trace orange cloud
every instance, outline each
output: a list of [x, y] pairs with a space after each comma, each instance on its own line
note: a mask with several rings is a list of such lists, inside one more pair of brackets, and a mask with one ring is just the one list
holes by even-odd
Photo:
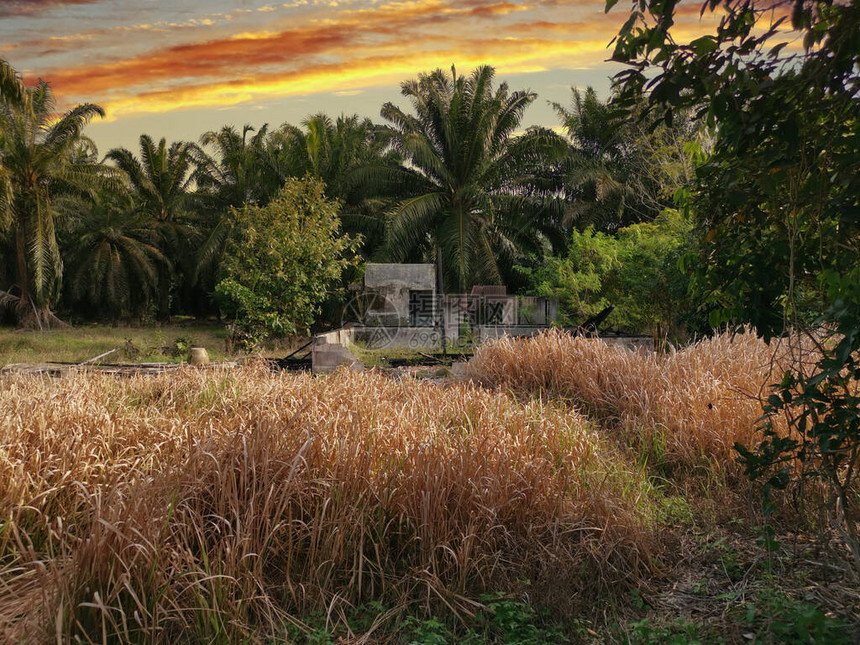
[[51, 8], [68, 5], [73, 5], [94, 4], [103, 0], [3, 0], [0, 4], [0, 17], [26, 16], [41, 13]]
[[275, 33], [267, 32], [248, 33], [200, 43], [182, 44], [119, 61], [55, 71], [44, 75], [60, 94], [74, 96], [91, 96], [131, 87], [149, 87], [182, 79], [230, 77], [243, 79], [257, 71], [273, 65], [292, 66], [300, 59], [313, 60], [314, 56], [336, 52], [349, 56], [348, 49], [389, 38], [412, 47], [414, 33], [422, 29], [472, 18], [483, 18], [506, 15], [525, 8], [508, 2], [443, 3], [437, 0], [418, 2], [400, 2], [383, 5], [377, 10], [343, 13], [343, 17], [323, 23], [313, 22]]
[[[608, 57], [606, 46], [623, 20], [623, 15], [604, 15], [601, 3], [557, 0], [527, 4], [496, 0], [393, 0], [368, 7], [315, 11], [285, 25], [272, 20], [262, 29], [152, 50], [137, 56], [97, 64], [58, 69], [44, 75], [61, 97], [98, 102], [106, 107], [111, 118], [133, 113], [155, 113], [187, 108], [222, 107], [278, 97], [333, 91], [348, 91], [395, 82], [434, 67], [463, 66], [491, 63], [503, 74], [596, 65]], [[570, 22], [548, 21], [559, 16], [561, 4], [571, 10]], [[587, 19], [582, 19], [583, 6], [587, 7]]]
[[[425, 49], [419, 47], [414, 50], [390, 55], [369, 55], [346, 62], [311, 65], [293, 71], [257, 75], [248, 79], [190, 85], [175, 89], [145, 92], [117, 99], [108, 104], [110, 119], [133, 113], [159, 113], [171, 110], [233, 105], [270, 98], [347, 90], [384, 84], [393, 84], [434, 68], [447, 68], [453, 63], [464, 69], [491, 62], [503, 74], [541, 71], [549, 67], [564, 67], [577, 66], [594, 59], [597, 52], [600, 58], [606, 47], [604, 39], [585, 41], [500, 38], [472, 41], [467, 48]], [[426, 45], [423, 41], [416, 44]]]

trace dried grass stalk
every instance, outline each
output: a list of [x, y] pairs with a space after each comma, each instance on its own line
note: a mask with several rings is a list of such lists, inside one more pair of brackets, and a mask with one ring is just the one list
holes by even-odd
[[650, 565], [653, 545], [641, 498], [648, 486], [606, 447], [584, 419], [562, 406], [536, 401], [523, 402], [467, 384], [449, 387], [393, 382], [377, 375], [341, 372], [327, 378], [273, 374], [255, 366], [233, 371], [183, 369], [168, 375], [122, 379], [84, 374], [61, 380], [10, 376], [0, 379], [0, 636], [15, 642], [76, 639], [95, 642], [245, 641], [278, 634], [287, 622], [309, 610], [372, 599], [404, 603], [423, 598], [462, 609], [484, 589], [528, 577], [562, 593], [587, 593], [638, 578]]

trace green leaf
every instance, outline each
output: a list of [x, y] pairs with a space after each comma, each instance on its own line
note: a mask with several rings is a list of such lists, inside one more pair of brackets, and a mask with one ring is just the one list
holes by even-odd
[[708, 36], [703, 36], [691, 42], [690, 46], [696, 54], [698, 56], [703, 56], [716, 50], [718, 46], [717, 40], [712, 36], [706, 35]]

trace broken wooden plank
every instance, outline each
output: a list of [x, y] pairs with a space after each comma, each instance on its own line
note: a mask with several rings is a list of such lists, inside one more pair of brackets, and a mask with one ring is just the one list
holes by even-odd
[[81, 366], [93, 363], [119, 350], [118, 348], [114, 348], [97, 356], [76, 364], [76, 366]]

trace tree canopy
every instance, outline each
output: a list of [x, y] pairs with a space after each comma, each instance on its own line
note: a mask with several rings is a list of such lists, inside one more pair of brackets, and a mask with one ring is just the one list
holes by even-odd
[[301, 179], [289, 179], [282, 190], [265, 207], [249, 204], [230, 212], [233, 223], [227, 253], [221, 268], [221, 277], [215, 289], [216, 298], [224, 313], [232, 323], [235, 334], [240, 341], [252, 346], [268, 335], [283, 335], [308, 332], [320, 305], [340, 278], [342, 271], [353, 261], [358, 241], [340, 233], [339, 204], [325, 198], [323, 182], [310, 176]]
[[536, 166], [564, 154], [564, 142], [550, 131], [534, 128], [516, 137], [525, 110], [537, 97], [530, 91], [510, 91], [505, 82], [493, 89], [494, 69], [481, 66], [467, 76], [437, 70], [401, 84], [401, 93], [411, 101], [413, 115], [388, 102], [380, 114], [395, 128], [395, 145], [408, 163], [413, 179], [412, 194], [391, 209], [388, 232], [390, 257], [402, 260], [415, 250], [438, 261], [449, 288], [465, 291], [475, 283], [498, 284], [505, 272], [527, 249], [540, 249], [540, 235], [553, 227], [559, 219], [551, 198], [541, 199], [532, 188]]
[[[716, 31], [686, 43], [676, 42], [672, 28], [676, 1], [636, 2], [616, 42], [613, 58], [630, 66], [616, 77], [621, 98], [628, 106], [644, 97], [652, 113], [669, 123], [682, 111], [692, 110], [716, 130], [712, 155], [698, 167], [686, 204], [696, 215], [700, 243], [696, 284], [698, 293], [713, 306], [711, 323], [750, 322], [766, 335], [780, 332], [788, 321], [813, 316], [826, 306], [820, 277], [825, 269], [844, 271], [856, 265], [860, 252], [860, 145], [857, 102], [860, 97], [858, 4], [802, 0], [789, 4], [759, 5], [749, 0], [705, 3], [702, 11], [722, 11]], [[803, 36], [802, 50], [789, 53], [787, 34], [780, 30], [788, 23]]]
[[11, 290], [4, 290], [0, 302], [13, 303], [19, 326], [43, 328], [58, 321], [51, 311], [58, 299], [62, 283], [63, 263], [56, 235], [56, 199], [64, 195], [93, 194], [104, 175], [103, 168], [79, 148], [84, 144], [83, 128], [93, 117], [105, 115], [101, 107], [91, 104], [82, 104], [57, 117], [55, 100], [49, 84], [41, 81], [27, 89], [24, 96], [17, 94], [15, 79], [10, 79], [7, 70], [4, 77], [3, 98], [0, 107], [0, 224], [14, 241], [14, 282]]

